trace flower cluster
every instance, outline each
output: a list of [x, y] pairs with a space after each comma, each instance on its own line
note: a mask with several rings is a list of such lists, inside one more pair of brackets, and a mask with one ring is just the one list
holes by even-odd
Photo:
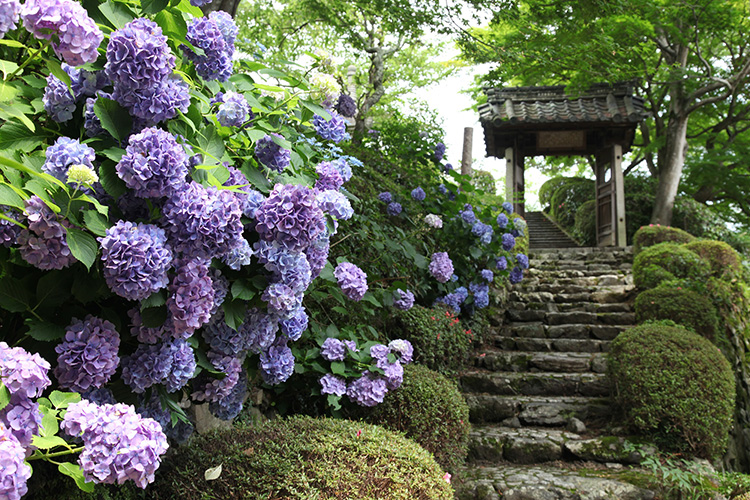
[[100, 388], [108, 382], [118, 367], [120, 360], [118, 353], [120, 342], [120, 337], [113, 324], [108, 321], [89, 315], [83, 321], [73, 318], [73, 323], [67, 327], [64, 341], [54, 348], [58, 355], [58, 363], [54, 371], [55, 376], [61, 386], [75, 392], [84, 392], [91, 389]]
[[3, 38], [8, 31], [16, 28], [16, 24], [19, 19], [19, 14], [22, 6], [18, 0], [0, 0], [0, 38]]
[[10, 500], [18, 500], [28, 492], [27, 482], [31, 475], [31, 468], [25, 461], [25, 449], [21, 444], [4, 424], [0, 424], [0, 468], [0, 497]]
[[69, 225], [67, 220], [59, 218], [46, 204], [42, 199], [35, 195], [24, 201], [25, 207], [24, 213], [28, 227], [20, 232], [17, 239], [21, 256], [29, 263], [42, 270], [63, 269], [77, 261], [70, 251], [66, 238], [66, 229]]
[[186, 338], [193, 334], [195, 330], [208, 322], [211, 317], [211, 311], [214, 305], [214, 291], [212, 279], [209, 270], [209, 262], [199, 259], [195, 259], [183, 263], [176, 268], [177, 272], [169, 287], [170, 296], [167, 300], [167, 308], [170, 313], [175, 336]]
[[270, 169], [281, 172], [289, 166], [291, 159], [291, 151], [282, 147], [273, 140], [273, 135], [278, 139], [284, 140], [282, 136], [274, 133], [275, 134], [267, 135], [257, 141], [255, 148], [255, 154], [259, 162]]
[[317, 182], [316, 180], [315, 188], [319, 190], [338, 190], [344, 184], [344, 180], [338, 168], [332, 162], [322, 162], [316, 166], [316, 172], [319, 176]]
[[332, 110], [328, 110], [331, 116], [329, 120], [319, 115], [314, 115], [312, 122], [315, 129], [319, 136], [323, 139], [338, 143], [349, 137], [346, 131], [346, 123], [341, 115]]
[[398, 309], [403, 310], [408, 310], [412, 308], [414, 304], [415, 298], [413, 293], [408, 290], [404, 291], [398, 288], [393, 295], [393, 306]]
[[67, 182], [68, 171], [72, 165], [83, 165], [93, 169], [93, 162], [95, 158], [95, 151], [90, 147], [81, 143], [77, 140], [66, 137], [59, 137], [53, 145], [48, 147], [45, 153], [45, 161], [42, 167], [43, 171], [64, 182]]
[[295, 359], [286, 339], [280, 338], [267, 349], [261, 352], [259, 365], [262, 377], [265, 383], [271, 385], [276, 385], [285, 381], [291, 376], [294, 370]]
[[305, 251], [325, 230], [324, 214], [317, 203], [315, 193], [312, 189], [302, 185], [284, 184], [276, 184], [273, 190], [255, 212], [256, 220], [256, 230], [263, 240], [277, 242], [291, 251]]
[[411, 195], [414, 200], [418, 201], [422, 201], [426, 198], [426, 194], [424, 190], [420, 187], [417, 187], [411, 191]]
[[472, 234], [478, 236], [480, 243], [487, 245], [491, 242], [493, 234], [493, 230], [491, 226], [483, 223], [480, 221], [476, 221], [472, 227]]
[[509, 233], [504, 233], [502, 236], [502, 248], [507, 251], [508, 251], [512, 250], [515, 245], [515, 239], [513, 235]]
[[402, 211], [402, 206], [400, 203], [396, 202], [392, 202], [388, 204], [386, 208], [386, 212], [391, 216], [395, 216], [399, 215]]
[[474, 304], [476, 308], [481, 309], [486, 308], [489, 304], [489, 286], [486, 284], [470, 284], [469, 288], [471, 292], [474, 296]]
[[324, 212], [329, 214], [339, 220], [347, 220], [352, 217], [354, 212], [348, 199], [341, 192], [330, 190], [326, 190], [316, 194], [316, 199], [320, 207]]
[[440, 142], [438, 143], [437, 143], [434, 149], [434, 156], [437, 161], [441, 161], [443, 158], [445, 153], [446, 147], [444, 143]]
[[250, 108], [246, 98], [240, 93], [230, 91], [223, 95], [223, 102], [219, 107], [217, 114], [217, 118], [220, 124], [226, 127], [238, 127], [243, 125], [249, 118], [252, 119]]
[[[181, 46], [186, 55], [195, 65], [197, 73], [205, 80], [213, 80], [226, 81], [232, 75], [232, 57], [234, 53], [234, 44], [230, 42], [235, 31], [227, 28], [227, 20], [223, 17], [218, 23], [216, 17], [198, 17], [189, 25], [186, 40], [195, 47], [203, 50], [203, 54], [199, 55], [186, 46]], [[224, 30], [219, 26], [222, 22]]]
[[355, 102], [353, 98], [346, 94], [341, 94], [336, 105], [334, 109], [342, 116], [350, 118], [354, 117], [357, 111], [357, 107]]
[[454, 270], [452, 262], [447, 252], [436, 252], [431, 257], [431, 261], [428, 268], [429, 273], [439, 282], [444, 283], [450, 279]]
[[334, 269], [334, 275], [345, 296], [350, 299], [356, 301], [360, 301], [364, 296], [368, 289], [367, 280], [367, 275], [360, 268], [353, 264], [346, 262], [342, 262]]
[[310, 79], [310, 98], [315, 101], [319, 102], [324, 108], [329, 108], [338, 103], [339, 98], [341, 94], [341, 86], [332, 75], [323, 73], [314, 73]]
[[438, 215], [434, 214], [429, 214], [425, 216], [424, 220], [427, 225], [433, 228], [439, 229], [443, 227], [443, 222], [442, 218]]

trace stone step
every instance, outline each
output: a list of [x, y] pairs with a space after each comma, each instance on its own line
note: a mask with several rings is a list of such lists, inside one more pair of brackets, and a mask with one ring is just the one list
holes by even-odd
[[604, 353], [590, 352], [544, 352], [522, 351], [486, 351], [474, 355], [475, 366], [489, 371], [500, 372], [544, 372], [567, 373], [606, 373], [606, 358]]
[[593, 339], [558, 339], [536, 338], [510, 337], [499, 336], [495, 338], [495, 345], [505, 351], [523, 351], [564, 352], [593, 353], [604, 352], [608, 352], [610, 347], [610, 341], [597, 340]]
[[510, 320], [515, 316], [523, 318], [506, 324], [507, 327], [512, 329], [517, 326], [524, 328], [530, 322], [541, 323], [545, 325], [560, 325], [579, 324], [602, 325], [631, 325], [635, 323], [635, 313], [631, 312], [591, 312], [583, 310], [553, 311], [528, 310], [520, 311], [508, 312], [507, 316]]
[[472, 426], [469, 438], [467, 461], [496, 462], [503, 461], [518, 464], [530, 464], [561, 460], [565, 452], [565, 446], [567, 442], [580, 440], [581, 436], [566, 431], [542, 428], [513, 428], [501, 426], [486, 425]]
[[550, 464], [533, 466], [513, 465], [505, 465], [481, 467], [467, 467], [459, 471], [458, 475], [462, 481], [456, 481], [456, 499], [461, 500], [650, 500], [655, 499], [655, 493], [625, 481], [632, 477], [639, 478], [644, 474], [640, 471], [632, 472], [628, 469], [606, 469], [582, 472]]
[[470, 419], [473, 424], [485, 422], [503, 422], [508, 423], [515, 421], [523, 426], [535, 426], [564, 427], [573, 417], [585, 422], [610, 418], [612, 410], [612, 404], [609, 398], [579, 397], [519, 396], [496, 395], [484, 393], [464, 393], [470, 412]]
[[460, 383], [461, 390], [465, 392], [484, 393], [502, 395], [557, 396], [585, 396], [589, 397], [608, 396], [610, 392], [608, 380], [604, 374], [596, 373], [565, 373], [533, 372], [529, 373], [472, 371], [461, 374]]
[[532, 279], [538, 277], [544, 280], [559, 278], [595, 277], [612, 274], [625, 275], [630, 273], [631, 268], [624, 264], [617, 267], [613, 267], [608, 270], [585, 270], [547, 269], [543, 270], [533, 267], [526, 271], [526, 278]]
[[548, 292], [520, 292], [513, 290], [509, 296], [509, 300], [517, 302], [532, 303], [548, 303], [553, 302], [560, 303], [583, 302], [590, 302], [602, 304], [609, 303], [619, 303], [628, 302], [631, 298], [633, 287], [612, 287], [611, 289], [591, 292], [571, 293], [559, 293], [555, 294]]
[[557, 278], [535, 273], [533, 274], [529, 273], [522, 283], [524, 285], [515, 288], [525, 289], [533, 286], [544, 285], [567, 286], [601, 287], [618, 286], [628, 285], [632, 279], [630, 276], [623, 273], [616, 273], [605, 275], [577, 277], [561, 277]]
[[595, 313], [627, 313], [632, 312], [633, 306], [629, 303], [622, 303], [604, 304], [584, 302], [562, 303], [532, 303], [514, 302], [512, 301], [507, 303], [506, 315], [509, 320], [516, 321], [541, 321], [546, 313], [551, 312], [564, 312], [581, 311]]
[[[626, 325], [569, 324], [552, 325], [548, 325], [541, 322], [514, 322], [501, 327], [498, 333], [499, 337], [523, 338], [572, 339], [582, 339], [612, 340], [623, 331], [633, 326], [632, 324]], [[621, 313], [624, 314], [634, 314], [632, 313]]]

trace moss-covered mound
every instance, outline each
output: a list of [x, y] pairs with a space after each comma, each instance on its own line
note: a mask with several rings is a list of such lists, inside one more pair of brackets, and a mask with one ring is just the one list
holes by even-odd
[[655, 225], [641, 227], [635, 234], [633, 238], [634, 250], [636, 256], [644, 249], [663, 242], [678, 243], [688, 243], [696, 239], [695, 237], [683, 230], [675, 227]]
[[472, 335], [464, 330], [458, 320], [452, 313], [440, 308], [430, 309], [419, 306], [415, 306], [409, 310], [396, 312], [390, 322], [388, 335], [391, 339], [402, 338], [410, 341], [414, 348], [414, 359], [417, 364], [421, 364], [442, 373], [452, 373], [462, 368], [467, 360], [472, 339]]
[[653, 288], [666, 281], [682, 278], [702, 279], [710, 275], [710, 269], [708, 263], [695, 253], [690, 251], [682, 245], [666, 242], [647, 247], [635, 257], [633, 267], [634, 282], [637, 287], [643, 289]]
[[728, 244], [722, 241], [710, 240], [697, 240], [686, 244], [686, 248], [700, 256], [709, 263], [711, 273], [715, 276], [735, 275], [741, 272], [741, 259], [738, 253]]
[[424, 366], [416, 365], [405, 366], [404, 381], [400, 388], [387, 394], [383, 403], [375, 407], [373, 412], [367, 417], [369, 422], [383, 426], [389, 429], [403, 432], [406, 436], [414, 440], [427, 450], [433, 453], [436, 461], [447, 470], [452, 471], [463, 462], [466, 456], [469, 432], [469, 409], [467, 403], [455, 384], [442, 375]]
[[[156, 482], [147, 489], [147, 496], [154, 500], [178, 499], [193, 500], [206, 498], [256, 500], [297, 498], [334, 499], [442, 499], [449, 500], [453, 498], [452, 488], [443, 478], [444, 473], [427, 451], [401, 435], [373, 425], [343, 420], [295, 417], [270, 421], [258, 426], [252, 426], [198, 436], [188, 447], [181, 448], [158, 470]], [[218, 479], [205, 480], [205, 470], [220, 465], [223, 469]]]
[[662, 285], [640, 293], [636, 299], [635, 304], [636, 322], [641, 323], [651, 320], [671, 320], [692, 330], [706, 338], [714, 341], [718, 327], [718, 320], [717, 311], [710, 300], [697, 292], [680, 287], [675, 287], [668, 285]]
[[708, 340], [672, 323], [654, 322], [637, 326], [622, 333], [612, 342], [608, 362], [608, 374], [613, 385], [613, 392], [627, 422], [633, 429], [654, 439], [662, 448], [689, 452], [701, 457], [714, 458], [724, 451], [732, 424], [735, 396], [735, 383], [730, 365], [720, 351]]

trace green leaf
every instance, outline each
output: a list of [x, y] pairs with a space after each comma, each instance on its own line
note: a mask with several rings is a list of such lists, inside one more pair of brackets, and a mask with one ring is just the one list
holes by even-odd
[[[35, 132], [36, 128], [33, 122], [26, 116], [26, 112], [20, 106], [14, 105], [0, 105], [0, 112], [7, 115], [11, 117], [17, 118], [22, 124], [32, 132]], [[26, 107], [30, 113], [32, 110], [27, 105]]]
[[4, 39], [0, 39], [0, 45], [5, 45], [11, 47], [18, 48], [22, 48], [26, 47], [25, 45], [15, 40]]
[[166, 295], [164, 291], [158, 291], [153, 293], [145, 299], [141, 301], [141, 309], [142, 311], [149, 308], [159, 307], [166, 304]]
[[[286, 90], [282, 87], [258, 83], [253, 84], [257, 89], [264, 90], [271, 92], [283, 92]], [[322, 109], [324, 108], [319, 108]]]
[[66, 229], [67, 233], [67, 243], [73, 256], [87, 267], [89, 270], [95, 261], [98, 250], [98, 246], [95, 239], [89, 234], [81, 230], [72, 227]]
[[237, 299], [244, 300], [250, 300], [257, 294], [257, 290], [255, 288], [251, 288], [247, 282], [243, 280], [237, 280], [232, 284], [231, 291], [233, 297]]
[[169, 10], [162, 10], [154, 17], [154, 21], [161, 27], [164, 33], [181, 33], [183, 34], [187, 32], [187, 24], [181, 15], [179, 16]]
[[141, 0], [141, 6], [142, 12], [146, 14], [156, 14], [161, 11], [165, 9], [169, 4], [169, 0]]
[[103, 162], [99, 169], [100, 182], [107, 193], [114, 198], [118, 198], [122, 195], [127, 192], [127, 186], [117, 174], [114, 163], [108, 162]]
[[327, 120], [331, 120], [331, 114], [324, 108], [316, 104], [309, 101], [304, 100], [300, 100], [300, 102], [303, 106], [311, 111]]
[[11, 312], [21, 312], [25, 311], [29, 308], [30, 294], [28, 290], [22, 285], [20, 281], [9, 276], [5, 276], [0, 281], [0, 307]]
[[141, 311], [141, 315], [143, 326], [149, 328], [155, 328], [163, 326], [166, 320], [167, 316], [167, 311], [166, 307], [151, 307], [153, 308], [148, 308]]
[[65, 440], [55, 434], [50, 436], [33, 436], [31, 444], [39, 449], [46, 450], [60, 446], [66, 446], [67, 444]]
[[63, 462], [58, 465], [59, 472], [74, 479], [80, 490], [90, 493], [94, 491], [95, 486], [93, 482], [86, 482], [80, 465], [67, 462]]
[[136, 17], [134, 13], [123, 3], [119, 2], [108, 1], [100, 5], [99, 4], [99, 9], [109, 22], [117, 29], [122, 29], [125, 25]]
[[87, 228], [93, 233], [98, 236], [106, 236], [106, 230], [112, 227], [107, 218], [95, 210], [88, 210], [83, 212], [84, 222]]
[[[214, 164], [219, 162], [225, 153], [224, 141], [212, 125], [208, 125], [197, 136], [199, 146], [204, 153], [211, 159], [215, 160]], [[207, 162], [208, 158], [204, 157], [204, 162]]]
[[99, 119], [103, 128], [107, 131], [117, 140], [122, 141], [129, 136], [132, 129], [132, 119], [127, 111], [119, 105], [116, 101], [99, 96], [96, 100], [94, 107], [94, 113]]
[[105, 149], [99, 152], [99, 153], [116, 162], [119, 162], [126, 152], [125, 149], [114, 147], [110, 147], [112, 148]]
[[483, 253], [481, 249], [475, 246], [471, 246], [469, 249], [469, 252], [474, 259], [478, 259], [482, 256], [482, 252]]
[[0, 184], [0, 204], [21, 209], [22, 210], [25, 208], [23, 198], [10, 186], [6, 184]]
[[[190, 14], [195, 17], [202, 17], [203, 13], [200, 8], [194, 6], [187, 0], [181, 0], [176, 3], [175, 7], [179, 10], [186, 13]], [[175, 2], [172, 3], [174, 6]]]
[[56, 435], [59, 429], [57, 415], [57, 410], [46, 409], [42, 417], [42, 424], [39, 430], [40, 436], [44, 437], [48, 437]]
[[65, 334], [65, 328], [48, 322], [36, 319], [30, 319], [26, 322], [29, 327], [28, 335], [37, 341], [50, 342], [56, 342], [63, 338]]
[[6, 407], [10, 402], [10, 397], [11, 399], [10, 393], [8, 389], [0, 379], [0, 410]]
[[254, 188], [262, 192], [266, 193], [270, 192], [272, 186], [271, 184], [261, 171], [254, 167], [248, 159], [240, 169]]
[[344, 363], [345, 362], [337, 361], [331, 363], [331, 373], [344, 376], [346, 372], [346, 367]]
[[18, 69], [19, 65], [11, 61], [4, 60], [0, 60], [0, 70], [3, 74], [3, 79], [6, 79], [8, 75], [14, 72]]
[[244, 321], [246, 312], [246, 306], [244, 302], [239, 300], [233, 300], [231, 301], [225, 301], [222, 307], [224, 311], [226, 324], [235, 330], [236, 330], [241, 326]]
[[0, 128], [0, 150], [4, 150], [13, 151], [20, 150], [24, 152], [29, 152], [41, 145], [48, 135], [37, 133], [30, 133], [26, 127], [19, 123], [11, 121], [6, 121]]
[[81, 394], [73, 392], [68, 392], [54, 391], [50, 394], [49, 399], [50, 401], [56, 408], [61, 409], [67, 408], [70, 404], [78, 402], [81, 400]]

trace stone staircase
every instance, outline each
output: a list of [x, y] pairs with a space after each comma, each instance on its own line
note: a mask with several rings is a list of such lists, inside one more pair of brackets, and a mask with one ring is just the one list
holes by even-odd
[[524, 215], [528, 224], [530, 245], [530, 249], [574, 248], [579, 245], [565, 233], [551, 220], [542, 212], [528, 212]]
[[[571, 248], [564, 249], [531, 250], [530, 257], [531, 267], [523, 282], [512, 288], [504, 318], [497, 318], [493, 343], [474, 354], [473, 365], [461, 374], [461, 387], [469, 405], [472, 425], [468, 464], [457, 484], [457, 497], [463, 500], [604, 500], [653, 498], [653, 493], [608, 476], [623, 467], [622, 462], [638, 462], [622, 451], [622, 437], [603, 438], [612, 424], [612, 408], [606, 376], [606, 356], [611, 340], [636, 322], [632, 309], [633, 289], [631, 272], [632, 249]], [[583, 462], [587, 473], [580, 471]]]

